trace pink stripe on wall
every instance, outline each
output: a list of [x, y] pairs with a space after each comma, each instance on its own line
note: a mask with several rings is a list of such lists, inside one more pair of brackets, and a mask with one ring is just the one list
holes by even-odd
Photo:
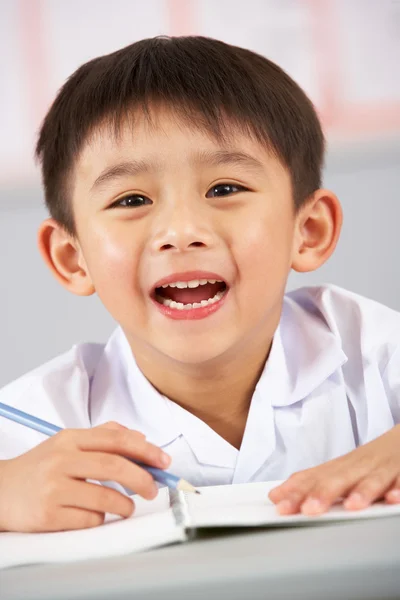
[[197, 1], [193, 0], [166, 0], [167, 16], [169, 25], [168, 30], [168, 34], [172, 36], [195, 35], [197, 31], [198, 27], [196, 16]]
[[317, 109], [325, 128], [330, 129], [333, 124], [340, 100], [339, 101], [338, 90], [340, 90], [340, 76], [338, 60], [337, 43], [334, 8], [331, 0], [306, 0], [311, 16], [312, 23], [311, 34], [311, 45], [313, 49], [314, 58], [316, 65], [316, 75], [318, 80], [320, 101]]
[[305, 0], [308, 4], [313, 20], [312, 39], [317, 67], [317, 75], [320, 87], [321, 100], [318, 110], [325, 128], [329, 130], [343, 139], [355, 135], [361, 137], [371, 135], [378, 135], [400, 130], [400, 103], [395, 101], [389, 101], [377, 103], [370, 102], [350, 104], [345, 98], [343, 91], [343, 65], [340, 60], [343, 55], [339, 52], [340, 36], [335, 10], [337, 6], [334, 0]]
[[48, 63], [45, 48], [44, 37], [43, 8], [43, 4], [41, 0], [15, 0], [18, 2], [19, 22], [20, 45], [22, 52], [25, 75], [26, 86], [32, 129], [36, 131], [45, 113], [49, 103], [50, 98], [48, 76]]

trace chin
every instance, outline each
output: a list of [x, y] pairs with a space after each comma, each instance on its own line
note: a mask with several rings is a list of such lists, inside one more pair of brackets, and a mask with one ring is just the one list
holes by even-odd
[[163, 354], [167, 355], [172, 361], [185, 365], [196, 366], [205, 366], [209, 363], [220, 360], [228, 351], [228, 347], [201, 347], [200, 344], [185, 344], [181, 346], [175, 345], [172, 352], [170, 346], [164, 351], [162, 350]]

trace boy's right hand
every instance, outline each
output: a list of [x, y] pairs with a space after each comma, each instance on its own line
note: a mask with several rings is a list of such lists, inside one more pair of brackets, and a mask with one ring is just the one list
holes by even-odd
[[85, 480], [114, 481], [147, 499], [153, 499], [157, 494], [157, 487], [151, 475], [142, 468], [129, 461], [126, 457], [163, 469], [169, 465], [171, 459], [159, 448], [147, 442], [143, 434], [128, 429], [116, 423], [108, 423], [91, 429], [66, 429], [48, 439], [24, 454], [13, 459], [0, 461], [0, 531], [37, 532], [69, 530], [93, 527], [101, 524], [107, 512], [126, 517], [132, 514], [134, 507], [133, 500], [117, 491]]

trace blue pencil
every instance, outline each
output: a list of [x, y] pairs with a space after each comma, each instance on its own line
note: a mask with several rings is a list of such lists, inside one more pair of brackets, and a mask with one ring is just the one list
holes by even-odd
[[[52, 436], [62, 430], [62, 428], [31, 415], [13, 407], [7, 405], [0, 402], [0, 416], [42, 433], [48, 436]], [[201, 493], [185, 480], [174, 475], [166, 471], [143, 464], [128, 458], [130, 460], [144, 469], [151, 474], [156, 481], [169, 487], [170, 488], [188, 492]]]

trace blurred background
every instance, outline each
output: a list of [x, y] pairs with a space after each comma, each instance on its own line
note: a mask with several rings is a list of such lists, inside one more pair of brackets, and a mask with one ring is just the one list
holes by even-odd
[[400, 0], [145, 0], [0, 0], [0, 386], [81, 341], [105, 341], [115, 325], [96, 297], [80, 298], [70, 295], [55, 282], [42, 262], [36, 247], [36, 231], [41, 220], [46, 217], [38, 171], [33, 162], [33, 151], [38, 128], [59, 87], [79, 65], [96, 56], [108, 53], [142, 38], [163, 34], [172, 36], [197, 34], [213, 37], [257, 51], [278, 63], [305, 89], [317, 107], [329, 143], [324, 185], [334, 190], [342, 201], [345, 219], [343, 233], [336, 253], [322, 269], [312, 274], [291, 275], [288, 288], [331, 282], [372, 298], [400, 310], [400, 270], [397, 262], [400, 252]]

